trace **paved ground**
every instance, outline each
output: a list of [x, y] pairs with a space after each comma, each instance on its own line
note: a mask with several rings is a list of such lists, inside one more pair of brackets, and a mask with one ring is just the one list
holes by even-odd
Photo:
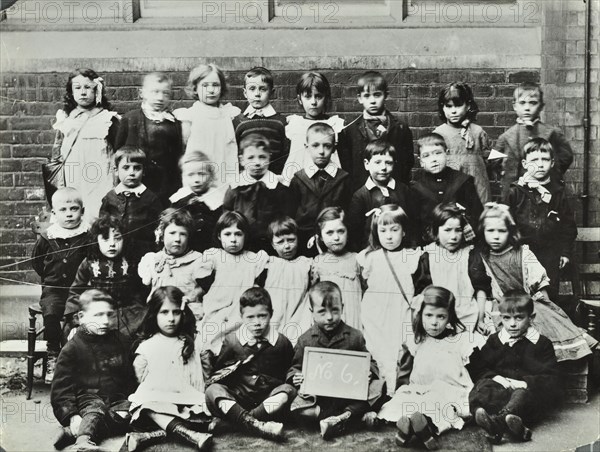
[[[3, 380], [2, 387], [0, 437], [0, 450], [11, 451], [53, 451], [52, 443], [58, 432], [58, 425], [54, 419], [49, 401], [49, 388], [40, 383], [36, 383], [32, 400], [25, 400], [20, 373], [16, 372], [16, 376], [11, 381]], [[505, 443], [492, 447], [495, 452], [521, 451], [544, 452], [574, 450], [580, 446], [589, 445], [600, 438], [600, 393], [595, 393], [588, 404], [566, 405], [552, 414], [541, 424], [535, 427], [533, 441], [519, 444]], [[251, 450], [255, 452], [265, 450], [338, 451], [373, 451], [396, 450], [393, 440], [394, 431], [390, 428], [377, 433], [353, 435], [329, 444], [322, 441], [316, 432], [304, 433], [293, 432], [293, 439], [284, 446], [271, 447], [269, 443], [259, 440], [244, 439], [239, 433], [228, 438], [217, 438], [214, 452]], [[108, 451], [120, 451], [124, 438], [114, 438], [103, 442], [103, 448]], [[2, 360], [1, 373], [15, 375], [14, 370], [21, 367], [21, 363], [12, 361]], [[581, 448], [581, 452], [600, 452], [600, 442], [594, 447]], [[441, 441], [447, 451], [451, 441]], [[471, 427], [472, 432], [478, 433], [475, 427]], [[490, 448], [480, 445], [482, 450]]]

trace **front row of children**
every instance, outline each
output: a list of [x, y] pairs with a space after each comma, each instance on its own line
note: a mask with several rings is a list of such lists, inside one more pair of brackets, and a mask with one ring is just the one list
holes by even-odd
[[79, 297], [79, 328], [60, 353], [51, 392], [53, 411], [65, 430], [55, 446], [60, 447], [75, 443], [74, 450], [97, 450], [96, 443], [106, 435], [129, 431], [125, 440], [129, 451], [138, 450], [171, 436], [205, 451], [223, 423], [277, 442], [285, 439], [282, 422], [289, 413], [300, 422], [318, 422], [323, 439], [331, 439], [362, 422], [373, 425], [376, 418], [397, 423], [396, 443], [403, 445], [416, 436], [429, 450], [437, 447], [436, 436], [451, 428], [460, 429], [470, 414], [498, 442], [505, 433], [520, 441], [531, 439], [530, 422], [556, 403], [561, 390], [553, 344], [533, 327], [534, 300], [522, 291], [507, 292], [498, 304], [503, 327], [486, 340], [466, 329], [455, 312], [456, 297], [446, 288], [430, 285], [423, 292], [420, 306], [415, 306], [412, 335], [406, 345], [413, 359], [409, 382], [399, 387], [392, 399], [385, 398], [385, 388], [374, 359], [371, 363], [368, 400], [360, 401], [296, 394], [304, 379], [303, 357], [306, 346], [343, 350], [368, 351], [363, 333], [342, 322], [344, 306], [341, 290], [334, 282], [322, 281], [309, 288], [309, 299], [314, 325], [300, 337], [295, 347], [269, 324], [274, 311], [269, 293], [261, 287], [249, 288], [240, 298], [241, 327], [227, 335], [209, 378], [205, 377], [201, 357], [195, 345], [196, 321], [180, 289], [170, 286], [158, 288], [152, 295], [135, 345], [115, 329], [116, 310], [114, 300], [105, 292], [92, 288]]

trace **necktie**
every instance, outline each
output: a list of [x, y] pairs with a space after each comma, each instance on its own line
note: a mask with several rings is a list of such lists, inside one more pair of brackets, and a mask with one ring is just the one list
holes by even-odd
[[329, 175], [325, 170], [321, 169], [317, 172], [316, 177], [316, 182], [319, 189], [319, 190], [323, 190], [323, 188], [326, 182], [329, 178]]

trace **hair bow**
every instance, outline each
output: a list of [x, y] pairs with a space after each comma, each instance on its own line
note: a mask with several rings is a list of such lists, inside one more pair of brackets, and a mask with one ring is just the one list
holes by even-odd
[[312, 235], [307, 242], [307, 248], [310, 249], [315, 246], [316, 246], [317, 249], [319, 254], [322, 254], [323, 252], [319, 244], [319, 235], [317, 234]]
[[511, 226], [515, 226], [516, 224], [513, 218], [508, 205], [495, 202], [487, 202], [484, 206], [485, 208], [484, 213], [487, 211], [494, 210], [504, 215], [506, 220], [510, 223]]
[[372, 215], [376, 218], [381, 215], [382, 211], [380, 208], [373, 208], [364, 215], [367, 217], [368, 217]]
[[96, 91], [96, 105], [101, 105], [102, 101], [103, 93], [103, 85], [104, 81], [102, 77], [99, 77], [94, 80], [96, 83], [97, 90]]
[[466, 216], [466, 208], [459, 203], [455, 203], [457, 209], [461, 212], [461, 216], [463, 217], [465, 225], [463, 227], [463, 237], [466, 242], [473, 241], [476, 237], [476, 235]]

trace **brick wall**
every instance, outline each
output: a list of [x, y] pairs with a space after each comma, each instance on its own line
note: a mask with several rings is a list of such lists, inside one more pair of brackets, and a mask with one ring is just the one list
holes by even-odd
[[[45, 204], [39, 165], [49, 156], [54, 137], [51, 127], [55, 112], [60, 106], [68, 73], [29, 74], [17, 73], [4, 73], [1, 82], [1, 94], [3, 98], [0, 114], [0, 138], [2, 154], [0, 165], [0, 244], [0, 277], [22, 281], [38, 282], [38, 278], [30, 269], [30, 263], [17, 263], [29, 257], [35, 237], [29, 226], [34, 216]], [[408, 122], [416, 139], [439, 124], [435, 101], [443, 84], [459, 80], [467, 81], [473, 87], [481, 112], [478, 117], [478, 122], [494, 140], [507, 128], [514, 124], [515, 116], [512, 110], [512, 92], [516, 84], [524, 80], [539, 81], [539, 69], [512, 70], [494, 69], [480, 70], [461, 69], [457, 70], [388, 70], [382, 71], [390, 84], [390, 96], [387, 107]], [[364, 69], [351, 70], [323, 71], [332, 85], [333, 102], [330, 111], [344, 117], [348, 122], [361, 112], [353, 86]], [[143, 74], [134, 72], [102, 73], [100, 68], [96, 68], [105, 78], [108, 88], [107, 93], [116, 111], [122, 113], [138, 106], [137, 89]], [[276, 90], [275, 108], [284, 113], [300, 113], [300, 108], [295, 101], [295, 85], [302, 72], [275, 72]], [[227, 73], [229, 88], [228, 99], [241, 108], [245, 105], [242, 93], [244, 71]], [[183, 90], [188, 72], [173, 72], [174, 85], [173, 108], [192, 105]]]
[[[545, 3], [542, 43], [542, 63], [541, 80], [545, 93], [545, 122], [560, 127], [571, 144], [575, 154], [574, 162], [567, 174], [567, 181], [574, 195], [578, 221], [581, 222], [582, 204], [579, 196], [583, 191], [583, 173], [584, 169], [583, 144], [584, 83], [585, 23], [585, 2], [576, 0], [550, 0]], [[600, 125], [598, 76], [599, 72], [598, 43], [599, 29], [599, 0], [587, 0], [592, 4], [591, 24], [591, 101], [590, 132], [591, 138], [589, 168], [590, 192], [588, 215], [590, 226], [600, 226], [600, 158], [598, 142]]]

